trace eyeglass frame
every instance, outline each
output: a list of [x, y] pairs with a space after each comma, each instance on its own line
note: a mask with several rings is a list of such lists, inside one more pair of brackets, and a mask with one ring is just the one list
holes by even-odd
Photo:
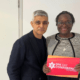
[[65, 23], [67, 25], [71, 25], [72, 23], [72, 21], [68, 21], [66, 22], [57, 22], [57, 25], [63, 25]]

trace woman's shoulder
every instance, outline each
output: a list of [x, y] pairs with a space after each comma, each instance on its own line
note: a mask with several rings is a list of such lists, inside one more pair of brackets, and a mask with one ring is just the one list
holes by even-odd
[[56, 34], [49, 36], [46, 38], [46, 42], [49, 43], [52, 41], [53, 41], [57, 40], [55, 38]]
[[56, 34], [54, 34], [49, 36], [45, 39], [55, 39]]
[[78, 33], [74, 33], [76, 38], [80, 38], [80, 34]]

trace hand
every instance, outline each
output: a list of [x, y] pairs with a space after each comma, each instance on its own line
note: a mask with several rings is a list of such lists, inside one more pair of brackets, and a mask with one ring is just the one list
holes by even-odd
[[43, 71], [45, 74], [50, 72], [50, 68], [48, 67], [47, 66], [46, 62], [43, 66]]
[[80, 72], [80, 63], [76, 65], [74, 69], [79, 72]]

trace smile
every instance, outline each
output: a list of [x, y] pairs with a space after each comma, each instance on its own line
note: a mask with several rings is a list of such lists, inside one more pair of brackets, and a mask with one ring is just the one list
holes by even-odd
[[63, 28], [60, 30], [65, 30], [63, 31], [67, 30], [67, 28]]

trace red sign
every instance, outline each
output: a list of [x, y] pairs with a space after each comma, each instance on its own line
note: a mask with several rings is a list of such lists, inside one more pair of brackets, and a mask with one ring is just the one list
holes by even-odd
[[78, 73], [74, 68], [78, 63], [79, 65], [79, 62], [80, 58], [64, 57], [60, 56], [53, 56], [49, 55], [47, 61], [47, 66], [51, 69], [51, 73], [50, 71], [47, 75], [57, 76], [62, 77], [70, 77], [77, 78], [78, 77]]

